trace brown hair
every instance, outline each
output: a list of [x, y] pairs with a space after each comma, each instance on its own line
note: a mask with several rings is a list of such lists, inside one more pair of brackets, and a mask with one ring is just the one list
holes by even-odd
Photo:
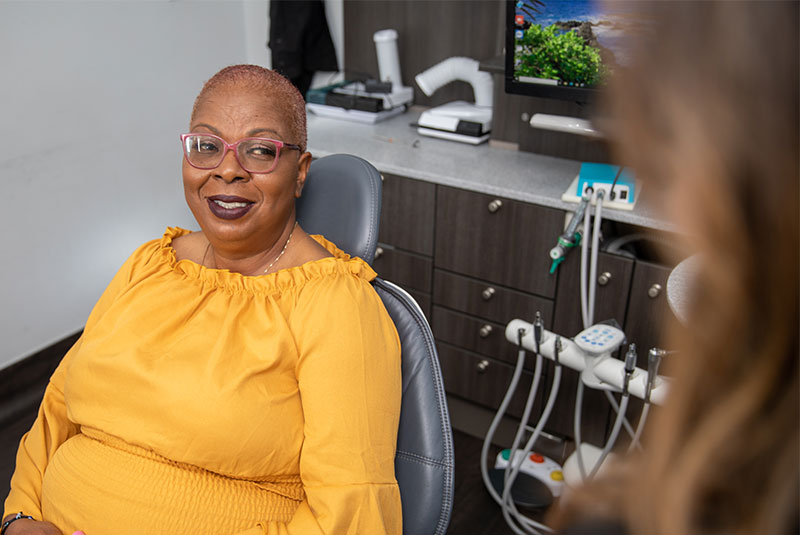
[[229, 66], [222, 69], [206, 82], [197, 97], [193, 106], [191, 120], [193, 120], [200, 100], [220, 87], [234, 85], [238, 87], [257, 90], [269, 95], [277, 100], [284, 111], [292, 138], [291, 142], [300, 146], [303, 152], [307, 148], [307, 134], [305, 102], [298, 89], [287, 79], [277, 72], [255, 65], [242, 64]]
[[652, 194], [663, 194], [683, 223], [687, 242], [701, 259], [685, 327], [671, 326], [668, 343], [679, 352], [665, 359], [665, 373], [674, 377], [667, 404], [650, 423], [644, 454], [619, 467], [609, 479], [595, 482], [578, 491], [551, 520], [560, 528], [579, 518], [610, 518], [622, 523], [631, 533], [779, 533], [797, 531], [800, 423], [798, 323], [799, 317], [798, 223], [800, 110], [798, 104], [798, 2], [676, 2], [652, 4], [656, 31], [638, 44], [635, 67], [616, 75], [609, 92], [610, 117], [616, 122], [614, 133], [619, 160], [631, 164]]

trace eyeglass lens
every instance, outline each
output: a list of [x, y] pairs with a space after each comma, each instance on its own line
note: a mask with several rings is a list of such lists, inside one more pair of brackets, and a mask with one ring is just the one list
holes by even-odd
[[[278, 147], [268, 140], [255, 138], [243, 140], [236, 146], [236, 154], [241, 165], [247, 170], [253, 172], [268, 172], [274, 167], [278, 153]], [[222, 141], [216, 137], [203, 135], [186, 136], [185, 145], [185, 151], [187, 159], [191, 165], [201, 168], [208, 169], [215, 168], [222, 162], [225, 152], [225, 147]]]

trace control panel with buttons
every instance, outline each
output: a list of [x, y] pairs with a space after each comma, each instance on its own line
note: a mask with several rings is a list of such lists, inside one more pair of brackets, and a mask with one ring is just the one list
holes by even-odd
[[[551, 459], [538, 453], [531, 453], [522, 460], [522, 464], [519, 472], [527, 474], [543, 482], [550, 490], [554, 497], [558, 497], [562, 494], [564, 485], [564, 478], [562, 469], [560, 465]], [[505, 449], [498, 453], [495, 464], [495, 468], [503, 469], [508, 465], [511, 454], [510, 449]], [[521, 460], [524, 452], [520, 450], [515, 451], [514, 460], [516, 464]]]

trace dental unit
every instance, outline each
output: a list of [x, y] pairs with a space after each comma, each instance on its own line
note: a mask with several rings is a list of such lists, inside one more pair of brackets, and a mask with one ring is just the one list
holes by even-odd
[[[582, 196], [581, 203], [550, 253], [552, 274], [571, 248], [581, 245], [581, 317], [584, 329], [572, 338], [547, 330], [538, 311], [532, 322], [514, 318], [506, 326], [505, 339], [518, 347], [518, 356], [511, 382], [485, 437], [481, 453], [481, 475], [488, 492], [500, 506], [506, 523], [516, 535], [551, 533], [551, 528], [524, 515], [517, 506], [544, 507], [574, 486], [596, 477], [608, 459], [615, 455], [612, 451], [623, 429], [631, 438], [627, 453], [642, 448], [640, 440], [651, 405], [664, 403], [669, 393], [669, 380], [657, 374], [661, 361], [669, 352], [656, 348], [648, 350], [648, 365], [646, 370], [636, 366], [638, 354], [635, 344], [629, 344], [622, 361], [613, 356], [626, 342], [626, 337], [614, 320], [594, 323], [598, 254], [604, 197], [613, 194], [602, 189], [595, 191], [590, 188]], [[579, 373], [575, 402], [574, 426], [575, 450], [564, 462], [563, 468], [552, 460], [533, 452], [537, 441], [542, 435], [558, 395], [564, 366]], [[523, 414], [510, 449], [501, 451], [490, 470], [488, 456], [492, 441], [518, 386], [528, 351], [536, 357], [534, 373]], [[605, 444], [600, 448], [581, 440], [581, 415], [584, 391], [587, 387], [604, 392], [616, 416]], [[543, 358], [554, 362], [551, 386], [544, 408], [534, 427], [528, 425], [541, 380]], [[633, 429], [625, 416], [632, 396], [644, 401], [637, 428]], [[592, 222], [591, 205], [595, 206]], [[521, 446], [526, 435], [529, 439]]]

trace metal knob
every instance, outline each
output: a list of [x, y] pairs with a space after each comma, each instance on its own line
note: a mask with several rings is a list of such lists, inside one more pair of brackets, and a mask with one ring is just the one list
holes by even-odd
[[481, 292], [481, 296], [484, 301], [489, 301], [494, 295], [496, 291], [493, 287], [487, 287]]
[[488, 360], [484, 359], [478, 363], [476, 368], [478, 373], [484, 373], [490, 364]]
[[502, 201], [498, 199], [495, 199], [488, 204], [488, 210], [490, 213], [494, 213], [498, 211], [502, 206]]
[[650, 298], [655, 298], [659, 296], [661, 292], [662, 288], [661, 284], [655, 283], [648, 289], [647, 293]]
[[384, 253], [385, 252], [383, 248], [381, 247], [377, 247], [375, 251], [374, 258], [374, 260], [376, 260], [380, 258]]
[[604, 286], [608, 284], [611, 280], [612, 276], [610, 272], [603, 272], [598, 278], [598, 283], [600, 286]]
[[479, 335], [481, 338], [485, 338], [489, 336], [492, 332], [493, 331], [493, 327], [488, 324], [484, 324], [479, 330]]
[[523, 112], [520, 117], [522, 122], [528, 123], [531, 117], [529, 113], [525, 112]]

